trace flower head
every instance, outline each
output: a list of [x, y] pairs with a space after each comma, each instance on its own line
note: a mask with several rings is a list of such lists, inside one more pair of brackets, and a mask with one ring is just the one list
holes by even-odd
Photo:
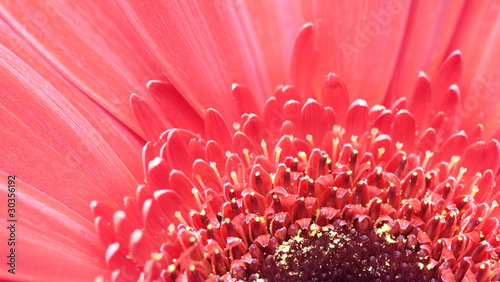
[[[438, 3], [438, 7], [424, 3], [370, 2], [358, 10], [337, 3], [319, 2], [310, 7], [304, 3], [300, 9], [269, 2], [182, 3], [163, 1], [147, 3], [117, 0], [118, 7], [106, 0], [97, 6], [72, 7], [1, 4], [2, 27], [9, 38], [0, 51], [4, 59], [1, 67], [6, 78], [1, 104], [24, 110], [22, 117], [4, 112], [3, 117], [42, 142], [38, 150], [21, 136], [23, 153], [9, 153], [10, 158], [21, 156], [20, 161], [8, 161], [3, 172], [29, 165], [27, 178], [21, 175], [22, 199], [42, 221], [21, 244], [51, 251], [62, 241], [61, 257], [69, 257], [71, 266], [88, 270], [86, 275], [74, 270], [47, 271], [42, 260], [33, 259], [34, 273], [23, 274], [21, 279], [37, 277], [36, 270], [47, 280], [102, 274], [96, 280], [190, 281], [217, 280], [445, 280], [495, 281], [500, 279], [496, 180], [500, 163], [500, 147], [494, 136], [497, 115], [489, 103], [498, 101], [490, 73], [494, 64], [471, 55], [475, 43], [465, 44], [473, 34], [477, 42], [496, 41], [496, 29], [487, 24], [475, 35], [478, 14], [496, 22], [486, 4]], [[41, 18], [21, 17], [41, 10], [69, 25], [52, 26], [26, 37]], [[83, 22], [88, 12], [110, 20], [100, 27], [87, 27], [102, 33], [84, 33], [72, 21], [77, 14]], [[53, 161], [52, 173], [39, 177], [38, 155]], [[498, 54], [488, 47], [480, 54], [494, 62]], [[39, 237], [43, 226], [54, 228], [53, 238]], [[137, 41], [117, 9], [123, 13], [147, 50]], [[78, 52], [73, 40], [92, 46], [91, 51]], [[131, 111], [119, 106], [130, 94]], [[55, 180], [63, 181], [61, 188], [49, 186]], [[89, 220], [94, 219], [95, 234], [91, 234]], [[136, 159], [143, 142], [142, 163]], [[91, 216], [83, 204], [91, 201]], [[104, 247], [93, 249], [99, 239]], [[21, 107], [14, 99], [23, 97]], [[52, 215], [54, 222], [42, 219]]]

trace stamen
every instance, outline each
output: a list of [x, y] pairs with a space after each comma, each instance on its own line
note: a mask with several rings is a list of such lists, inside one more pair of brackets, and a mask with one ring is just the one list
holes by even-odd
[[379, 160], [381, 158], [385, 152], [385, 148], [384, 147], [380, 147], [379, 149], [378, 147], [378, 151], [377, 149], [378, 153], [377, 156]]
[[463, 176], [467, 171], [467, 168], [461, 167], [460, 168], [460, 169], [459, 173], [457, 177], [457, 179], [455, 183], [455, 186], [457, 186], [460, 182]]
[[337, 160], [337, 155], [339, 142], [339, 138], [333, 138], [332, 141], [333, 146], [332, 147], [332, 154], [331, 159], [332, 157], [332, 161], [334, 164]]
[[237, 175], [235, 171], [231, 171], [230, 175], [232, 180], [233, 180], [234, 185], [235, 184], [238, 184], [239, 183], [238, 180]]
[[306, 137], [306, 139], [313, 148], [314, 146], [313, 136], [311, 134], [307, 134]]
[[433, 157], [434, 153], [430, 151], [426, 151], [425, 153], [425, 157], [423, 161], [422, 166], [426, 171], [427, 169], [427, 167], [431, 158]]
[[245, 148], [241, 151], [243, 151], [243, 153], [245, 156], [246, 161], [248, 166], [251, 166], [251, 162], [249, 154], [249, 150], [246, 148]]
[[279, 163], [280, 157], [282, 150], [283, 149], [277, 146], [275, 149], [275, 157], [274, 164], [277, 166]]
[[358, 141], [357, 143], [358, 137], [359, 136], [353, 135], [352, 135], [350, 139], [353, 146], [353, 147], [357, 147], [358, 145]]
[[269, 157], [267, 149], [267, 145], [264, 139], [262, 139], [261, 144], [261, 146], [263, 150], [264, 155], [266, 159], [269, 159]]
[[210, 165], [215, 172], [216, 174], [219, 179], [221, 178], [219, 173], [215, 162], [210, 162]]
[[174, 214], [174, 215], [179, 221], [187, 226], [189, 226], [189, 224], [187, 222], [183, 217], [180, 211], [176, 211]]
[[241, 124], [237, 122], [233, 122], [233, 128], [236, 132], [240, 132], [241, 130]]
[[307, 154], [305, 152], [301, 151], [299, 152], [298, 153], [299, 159], [300, 157], [303, 163], [307, 163]]

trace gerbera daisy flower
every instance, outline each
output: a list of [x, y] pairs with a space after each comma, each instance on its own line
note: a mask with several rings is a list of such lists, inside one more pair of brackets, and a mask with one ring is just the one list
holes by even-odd
[[285, 3], [262, 1], [232, 1], [185, 3], [153, 1], [148, 3], [120, 0], [95, 3], [51, 3], [31, 1], [1, 4], [2, 53], [2, 115], [5, 139], [2, 145], [2, 176], [16, 175], [16, 244], [14, 265], [6, 265], [17, 273], [2, 272], [2, 278], [24, 280], [139, 280], [148, 281], [259, 280], [459, 280], [499, 281], [497, 178], [499, 163], [499, 144], [494, 138], [498, 124], [496, 110], [497, 14], [490, 4], [458, 1], [428, 4], [420, 2], [308, 3]]

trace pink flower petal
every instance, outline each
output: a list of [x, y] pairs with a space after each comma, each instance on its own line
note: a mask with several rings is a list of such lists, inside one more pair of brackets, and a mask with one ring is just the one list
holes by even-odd
[[2, 17], [15, 32], [22, 35], [30, 47], [34, 47], [43, 57], [67, 78], [103, 107], [136, 132], [141, 133], [129, 107], [129, 98], [132, 91], [142, 95], [146, 94], [145, 87], [148, 80], [161, 76], [161, 72], [137, 39], [113, 1], [109, 0], [94, 2], [83, 1], [78, 3], [71, 1], [9, 1], [0, 3], [0, 13]]
[[[455, 30], [457, 22], [461, 15], [465, 0], [458, 1], [441, 1], [437, 2], [417, 1], [412, 2], [401, 50], [399, 55], [390, 86], [384, 100], [384, 104], [389, 104], [398, 98], [404, 95], [409, 95], [411, 90], [407, 87], [414, 85], [419, 71], [424, 71], [432, 76], [442, 59], [448, 56], [448, 47]], [[444, 16], [447, 20], [442, 20]]]
[[478, 121], [484, 124], [485, 134], [488, 139], [500, 126], [500, 112], [497, 110], [500, 105], [500, 101], [497, 94], [500, 90], [500, 70], [498, 67], [500, 60], [500, 54], [497, 49], [500, 44], [500, 16], [493, 7], [499, 4], [495, 1], [482, 1], [477, 3], [467, 2], [464, 8], [464, 12], [461, 18], [452, 42], [450, 48], [461, 50], [463, 54], [464, 78], [461, 84], [459, 84], [462, 96], [462, 105], [463, 127], [467, 130], [472, 129]]
[[28, 184], [42, 191], [86, 218], [92, 218], [88, 205], [93, 199], [115, 206], [122, 201], [124, 196], [133, 194], [137, 183], [109, 146], [78, 111], [53, 87], [32, 69], [0, 45], [0, 72], [2, 76], [2, 87], [0, 91], [0, 105], [4, 110], [0, 112], [1, 131], [5, 133], [0, 146], [2, 152], [0, 170], [11, 173], [18, 173], [20, 178]]
[[[293, 45], [298, 31], [303, 23], [300, 7], [300, 3], [293, 1], [250, 0], [245, 2], [247, 8], [251, 18], [252, 23], [261, 47], [270, 81], [272, 88], [287, 81], [285, 75], [291, 57]], [[238, 0], [230, 0], [228, 4], [232, 2], [238, 2]]]
[[[104, 274], [108, 271], [101, 256], [104, 251], [103, 247], [99, 244], [94, 229], [93, 224], [78, 214], [53, 199], [44, 193], [24, 183], [21, 179], [22, 175], [18, 174], [16, 178], [16, 204], [18, 208], [16, 212], [16, 255], [16, 275], [8, 273], [4, 264], [3, 270], [0, 274], [1, 281], [7, 281], [14, 278], [24, 281], [88, 281], [94, 279], [97, 275]], [[8, 226], [6, 209], [1, 212], [0, 221], [3, 226]], [[6, 244], [0, 247], [1, 254], [6, 255], [10, 253], [10, 247]], [[1, 231], [0, 240], [6, 243], [10, 232]], [[9, 194], [4, 180], [0, 191], [3, 196]], [[6, 180], [7, 176], [4, 172], [0, 172], [0, 177]], [[8, 202], [2, 195], [2, 200]]]
[[354, 97], [365, 99], [371, 105], [381, 102], [388, 87], [406, 29], [406, 23], [408, 19], [410, 5], [408, 1], [398, 2], [376, 1], [361, 2], [355, 1], [318, 1], [314, 9], [314, 22], [317, 37], [316, 44], [319, 51], [318, 68], [314, 82], [314, 86], [321, 86], [326, 75], [330, 72], [334, 72], [341, 76], [346, 83], [352, 101]]
[[168, 78], [194, 108], [201, 114], [204, 109], [211, 107], [220, 110], [224, 109], [224, 118], [235, 118], [234, 111], [228, 102], [230, 101], [231, 86], [233, 82], [247, 85], [258, 101], [262, 103], [269, 92], [270, 88], [263, 59], [247, 13], [243, 5], [226, 5], [222, 2], [203, 1], [194, 3], [189, 3], [174, 1], [153, 1], [143, 2], [119, 0], [118, 4], [146, 47], [156, 60], [162, 70]]
[[17, 37], [5, 23], [0, 22], [0, 43], [11, 51], [47, 81], [78, 110], [106, 142], [126, 166], [138, 181], [144, 178], [140, 168], [140, 156], [137, 148], [141, 147], [144, 141], [119, 120], [86, 95], [73, 84], [67, 81], [60, 73], [44, 60], [33, 50], [27, 47], [25, 42], [18, 36]]

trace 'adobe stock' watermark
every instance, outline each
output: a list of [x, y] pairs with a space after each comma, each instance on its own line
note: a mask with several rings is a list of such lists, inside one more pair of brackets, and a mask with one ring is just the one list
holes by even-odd
[[384, 8], [378, 11], [370, 11], [368, 15], [368, 21], [361, 26], [356, 28], [354, 38], [350, 41], [343, 41], [338, 46], [344, 56], [347, 60], [348, 63], [354, 54], [359, 54], [362, 50], [370, 45], [376, 37], [380, 36], [392, 23], [394, 16], [402, 12], [404, 9], [401, 1], [390, 1]]

